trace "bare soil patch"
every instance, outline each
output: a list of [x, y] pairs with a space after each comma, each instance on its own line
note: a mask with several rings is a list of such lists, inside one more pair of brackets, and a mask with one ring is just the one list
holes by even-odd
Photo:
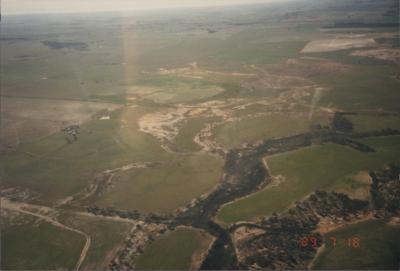
[[320, 233], [321, 234], [325, 234], [337, 229], [341, 228], [345, 226], [356, 224], [361, 222], [366, 221], [373, 219], [374, 219], [374, 214], [371, 212], [359, 217], [353, 217], [351, 220], [347, 221], [342, 220], [340, 221], [333, 221], [332, 219], [328, 218], [321, 218], [316, 231]]
[[391, 61], [395, 63], [400, 65], [400, 49], [386, 48], [378, 48], [380, 49], [362, 50], [358, 50], [351, 53], [352, 56], [356, 56], [369, 57], [387, 61]]
[[187, 78], [198, 79], [203, 79], [209, 76], [216, 76], [239, 77], [255, 77], [258, 75], [254, 73], [234, 72], [230, 72], [214, 71], [198, 68], [197, 62], [193, 62], [186, 67], [171, 69], [160, 68], [157, 72], [143, 72], [146, 74], [169, 75], [173, 75]]
[[265, 231], [261, 229], [257, 228], [250, 227], [246, 226], [240, 226], [233, 234], [233, 239], [235, 243], [236, 243], [242, 240], [246, 239], [250, 237], [257, 236], [265, 233]]
[[367, 171], [362, 171], [358, 172], [354, 177], [354, 180], [361, 183], [366, 184], [370, 184], [372, 183], [372, 179], [370, 175]]
[[376, 42], [373, 38], [362, 36], [364, 35], [349, 35], [347, 36], [338, 36], [334, 38], [327, 39], [315, 40], [310, 42], [303, 48], [302, 53], [307, 53], [328, 52], [348, 49], [368, 47], [372, 46], [376, 46]]

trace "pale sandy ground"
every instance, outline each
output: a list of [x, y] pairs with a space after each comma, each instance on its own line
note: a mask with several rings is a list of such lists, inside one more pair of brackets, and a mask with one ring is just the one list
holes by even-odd
[[194, 63], [190, 63], [187, 67], [185, 67], [174, 69], [167, 69], [161, 68], [156, 72], [143, 72], [144, 74], [148, 74], [171, 75], [175, 75], [183, 77], [198, 79], [204, 79], [206, 76], [211, 75], [223, 76], [240, 77], [255, 77], [258, 75], [254, 73], [232, 72], [230, 72], [214, 71], [202, 69], [197, 65], [197, 62], [192, 62]]
[[383, 60], [395, 62], [396, 64], [400, 64], [400, 49], [388, 48], [378, 48], [380, 49], [362, 50], [358, 50], [351, 53], [352, 56], [358, 56], [369, 57], [378, 59]]
[[315, 40], [310, 42], [303, 48], [302, 53], [308, 53], [327, 52], [341, 50], [356, 48], [360, 48], [367, 47], [376, 46], [376, 41], [372, 38], [355, 35], [349, 36], [343, 36], [327, 39]]

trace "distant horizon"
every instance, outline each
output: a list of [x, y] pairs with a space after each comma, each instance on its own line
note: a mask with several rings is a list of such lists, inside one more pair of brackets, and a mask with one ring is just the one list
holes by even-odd
[[102, 0], [37, 0], [32, 3], [32, 0], [2, 0], [1, 15], [18, 15], [63, 14], [112, 12], [133, 11], [155, 10], [204, 7], [233, 6], [251, 4], [260, 4], [275, 3], [292, 1], [294, 0], [193, 0], [195, 1], [183, 0], [114, 0], [110, 5], [110, 1]]

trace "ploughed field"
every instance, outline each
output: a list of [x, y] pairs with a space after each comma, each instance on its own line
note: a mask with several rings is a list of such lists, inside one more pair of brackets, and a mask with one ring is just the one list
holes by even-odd
[[[325, 4], [312, 5], [305, 3], [306, 8], [299, 13], [292, 13], [297, 7], [285, 3], [164, 12], [48, 16], [45, 22], [36, 16], [5, 16], [1, 34], [2, 62], [0, 153], [1, 173], [1, 269], [157, 269], [340, 268], [391, 268], [396, 265], [398, 248], [387, 241], [397, 234], [399, 210], [392, 211], [390, 204], [365, 207], [368, 201], [387, 195], [375, 187], [372, 172], [400, 164], [400, 83], [398, 31], [391, 1], [366, 1], [363, 13], [355, 6], [331, 2], [341, 13], [334, 12]], [[283, 225], [294, 225], [310, 235], [315, 227], [318, 241], [336, 235], [343, 239], [354, 233], [365, 239], [365, 246], [351, 254], [337, 248], [317, 246], [293, 251], [292, 258], [276, 254], [299, 246], [282, 239], [294, 232]], [[323, 202], [326, 197], [344, 210], [339, 214], [314, 214], [300, 226], [296, 212], [319, 209], [312, 205]], [[347, 11], [355, 16], [348, 24], [336, 25], [338, 21], [348, 22]], [[271, 227], [277, 233], [275, 238], [267, 234]], [[399, 183], [393, 182], [390, 191], [397, 191]], [[260, 248], [264, 247], [279, 248], [271, 252]], [[332, 259], [342, 259], [340, 267]], [[360, 254], [370, 255], [367, 262]], [[372, 248], [380, 241], [379, 250]]]

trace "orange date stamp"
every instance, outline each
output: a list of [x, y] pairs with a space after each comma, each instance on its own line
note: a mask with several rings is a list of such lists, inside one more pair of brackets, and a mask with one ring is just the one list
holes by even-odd
[[331, 247], [335, 247], [339, 245], [342, 245], [346, 247], [352, 248], [356, 248], [360, 247], [361, 243], [361, 239], [359, 237], [355, 236], [349, 237], [350, 238], [338, 239], [339, 238], [333, 236], [325, 239], [326, 240], [318, 240], [317, 238], [310, 236], [305, 236], [300, 238], [299, 239], [299, 245], [302, 247], [311, 247], [316, 248], [324, 244]]

